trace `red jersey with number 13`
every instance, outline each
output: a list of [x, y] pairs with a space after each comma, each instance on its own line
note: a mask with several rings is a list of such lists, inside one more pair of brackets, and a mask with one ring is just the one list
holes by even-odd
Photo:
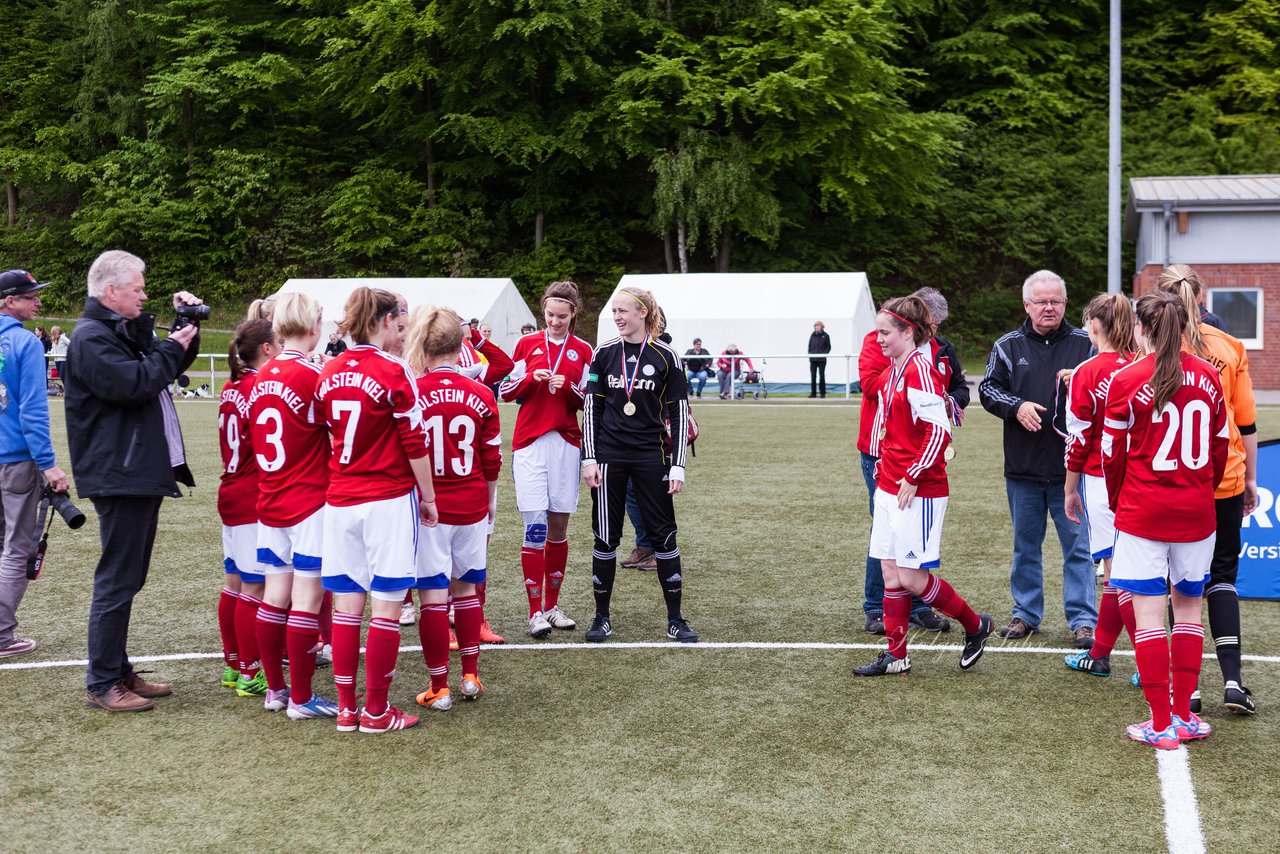
[[417, 380], [418, 399], [430, 440], [433, 481], [441, 524], [470, 525], [487, 519], [489, 503], [487, 482], [497, 481], [501, 467], [501, 430], [496, 401], [490, 388], [450, 368], [437, 368]]
[[229, 526], [256, 524], [259, 481], [259, 470], [253, 447], [250, 422], [249, 395], [256, 379], [256, 372], [248, 368], [237, 380], [227, 380], [221, 395], [218, 416], [219, 443], [223, 468], [217, 500], [218, 511], [223, 524]]
[[324, 505], [328, 479], [329, 441], [316, 404], [315, 391], [320, 369], [299, 351], [286, 350], [261, 367], [249, 399], [253, 445], [260, 471], [257, 511], [259, 521], [271, 527], [289, 527], [302, 521]]

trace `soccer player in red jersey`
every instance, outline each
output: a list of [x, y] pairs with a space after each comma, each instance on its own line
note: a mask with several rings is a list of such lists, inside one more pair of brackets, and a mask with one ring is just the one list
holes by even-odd
[[484, 582], [487, 563], [488, 526], [496, 510], [496, 485], [501, 466], [501, 429], [493, 390], [461, 374], [457, 365], [463, 338], [461, 318], [448, 308], [419, 307], [412, 317], [407, 348], [410, 366], [418, 376], [417, 393], [428, 438], [433, 483], [440, 509], [438, 525], [419, 529], [416, 584], [422, 606], [419, 632], [431, 685], [416, 697], [419, 704], [443, 712], [452, 707], [448, 678], [449, 651], [448, 598], [452, 595], [462, 672], [460, 692], [463, 699], [476, 700], [484, 689], [477, 672], [483, 610], [476, 594], [476, 586]]
[[[1083, 325], [1098, 353], [1073, 370], [1067, 388], [1064, 512], [1076, 524], [1087, 518], [1093, 559], [1103, 562], [1104, 586], [1092, 648], [1065, 656], [1066, 667], [1105, 678], [1110, 675], [1110, 654], [1123, 626], [1133, 641], [1134, 629], [1132, 594], [1109, 584], [1115, 536], [1114, 514], [1109, 507], [1100, 447], [1107, 391], [1113, 374], [1134, 361], [1136, 348], [1133, 336], [1134, 318], [1129, 299], [1121, 294], [1098, 294], [1088, 303], [1083, 314]], [[1080, 494], [1082, 479], [1084, 496]]]
[[[321, 306], [306, 294], [286, 293], [275, 301], [272, 324], [283, 350], [260, 368], [249, 399], [252, 441], [259, 470], [257, 558], [266, 580], [265, 592], [257, 614], [258, 650], [267, 687], [263, 707], [274, 712], [285, 708], [293, 720], [335, 716], [337, 706], [312, 691], [316, 647], [319, 636], [318, 616], [322, 601], [321, 566], [325, 494], [329, 449], [323, 422], [316, 410], [314, 393], [320, 369], [308, 359], [320, 338]], [[291, 687], [284, 682], [282, 650], [288, 649]]]
[[915, 295], [888, 300], [876, 317], [877, 338], [890, 363], [879, 389], [880, 409], [876, 420], [879, 454], [869, 555], [880, 560], [884, 579], [884, 618], [888, 649], [872, 662], [853, 669], [856, 676], [875, 676], [910, 672], [907, 637], [912, 593], [963, 625], [966, 636], [959, 667], [969, 670], [982, 655], [994, 623], [989, 615], [975, 613], [947, 582], [929, 572], [940, 565], [940, 538], [949, 493], [943, 452], [950, 442], [950, 423], [941, 379], [919, 348], [931, 338], [930, 316], [924, 302]]
[[[273, 358], [280, 351], [271, 324], [268, 320], [247, 320], [238, 327], [228, 353], [230, 376], [221, 393], [218, 417], [219, 443], [223, 468], [217, 502], [222, 525], [225, 577], [217, 611], [225, 662], [222, 685], [250, 696], [261, 695], [249, 686], [260, 672], [256, 638], [257, 608], [263, 596], [265, 578], [259, 570], [256, 548], [257, 528], [258, 465], [253, 450], [249, 412], [249, 398], [259, 365]], [[242, 595], [251, 601], [244, 609], [239, 607]]]
[[[414, 726], [419, 718], [402, 712], [387, 700], [400, 644], [398, 617], [405, 590], [415, 584], [418, 522], [434, 527], [438, 517], [428, 455], [428, 437], [423, 425], [414, 380], [407, 365], [383, 349], [403, 334], [404, 321], [393, 293], [364, 287], [356, 289], [347, 300], [339, 330], [356, 344], [323, 368], [314, 395], [332, 441], [325, 510], [323, 579], [325, 588], [334, 592], [333, 645], [334, 680], [339, 694], [337, 730], [382, 733]], [[372, 615], [366, 642], [364, 710], [357, 713], [355, 676], [359, 661], [361, 627], [367, 598], [371, 600]]]
[[[1203, 649], [1202, 595], [1215, 545], [1214, 490], [1225, 470], [1229, 442], [1224, 394], [1216, 369], [1203, 359], [1181, 351], [1183, 331], [1188, 322], [1186, 307], [1172, 294], [1157, 292], [1141, 297], [1136, 306], [1138, 345], [1150, 354], [1113, 374], [1108, 390], [1101, 447], [1105, 481], [1117, 531], [1111, 583], [1132, 594], [1136, 624], [1135, 653], [1143, 691], [1151, 710], [1151, 720], [1126, 727], [1129, 738], [1162, 749], [1176, 749], [1182, 741], [1205, 738], [1212, 729], [1189, 710], [1198, 679]], [[1166, 593], [1171, 593], [1174, 618], [1171, 642], [1165, 632]]]
[[535, 639], [547, 636], [553, 628], [573, 630], [577, 623], [565, 614], [558, 603], [568, 556], [567, 527], [570, 515], [578, 508], [581, 436], [578, 414], [583, 408], [592, 347], [574, 334], [580, 303], [578, 288], [570, 281], [551, 282], [541, 299], [546, 330], [520, 338], [514, 352], [515, 365], [499, 389], [503, 401], [520, 400], [513, 441], [512, 468], [515, 482], [517, 503], [525, 525], [521, 562], [529, 605], [529, 632]]

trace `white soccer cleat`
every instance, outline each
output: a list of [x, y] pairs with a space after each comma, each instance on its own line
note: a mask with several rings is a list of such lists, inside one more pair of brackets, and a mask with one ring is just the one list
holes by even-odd
[[416, 624], [417, 614], [415, 607], [412, 603], [407, 602], [402, 604], [399, 619], [399, 623], [403, 626], [412, 625]]
[[529, 620], [529, 632], [532, 637], [536, 639], [544, 638], [552, 632], [552, 625], [540, 611], [534, 613]]
[[557, 605], [542, 613], [544, 618], [554, 629], [568, 630], [572, 630], [576, 628], [576, 621], [569, 617]]

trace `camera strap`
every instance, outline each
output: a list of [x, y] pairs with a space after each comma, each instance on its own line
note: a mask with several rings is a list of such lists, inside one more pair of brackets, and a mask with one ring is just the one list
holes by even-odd
[[37, 521], [37, 531], [39, 538], [34, 544], [33, 553], [29, 556], [26, 576], [30, 581], [38, 578], [42, 569], [48, 545], [48, 536], [52, 525], [53, 519], [49, 512], [50, 506], [48, 500], [42, 500], [39, 505]]

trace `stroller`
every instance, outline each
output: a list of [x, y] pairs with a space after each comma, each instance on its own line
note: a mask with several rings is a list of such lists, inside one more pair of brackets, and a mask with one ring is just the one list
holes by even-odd
[[759, 370], [747, 370], [740, 373], [735, 386], [735, 398], [739, 400], [745, 399], [749, 395], [754, 399], [767, 399], [768, 391], [763, 372]]

